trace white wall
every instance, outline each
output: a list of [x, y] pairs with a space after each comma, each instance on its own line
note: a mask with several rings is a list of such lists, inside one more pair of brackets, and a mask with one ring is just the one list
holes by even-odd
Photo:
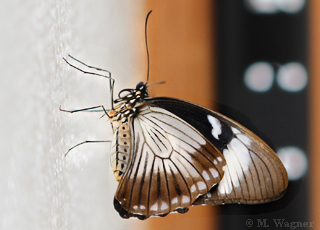
[[99, 120], [100, 114], [86, 113], [67, 114], [59, 111], [59, 106], [68, 109], [83, 108], [103, 104], [109, 108], [109, 92], [107, 79], [82, 74], [68, 67], [62, 59], [68, 53], [89, 64], [110, 70], [116, 80], [116, 92], [125, 87], [134, 87], [137, 81], [145, 76], [144, 24], [145, 14], [142, 0], [135, 1], [117, 0], [80, 1], [70, 0], [41, 1], [37, 0], [1, 0], [0, 5], [0, 72], [1, 76], [0, 93], [1, 101], [0, 120], [0, 229], [28, 230], [59, 229], [77, 230], [86, 229], [132, 229], [137, 220], [122, 220], [113, 207], [113, 198], [117, 184], [112, 175], [109, 160], [110, 145], [106, 144], [89, 144], [78, 147], [65, 158], [64, 154], [68, 148], [84, 140], [110, 140], [112, 136], [110, 125], [105, 117]]

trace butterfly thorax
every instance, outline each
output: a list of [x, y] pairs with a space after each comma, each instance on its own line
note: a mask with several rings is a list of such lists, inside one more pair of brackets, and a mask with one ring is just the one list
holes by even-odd
[[[136, 89], [125, 89], [119, 92], [119, 98], [114, 101], [115, 105], [113, 109], [108, 112], [109, 119], [111, 123], [113, 130], [113, 134], [111, 154], [111, 158], [110, 160], [114, 175], [117, 181], [120, 181], [126, 170], [131, 158], [132, 146], [132, 119], [137, 112], [139, 107], [147, 96], [147, 89], [145, 83], [141, 82], [137, 84]], [[129, 92], [129, 93], [121, 97], [122, 92]]]

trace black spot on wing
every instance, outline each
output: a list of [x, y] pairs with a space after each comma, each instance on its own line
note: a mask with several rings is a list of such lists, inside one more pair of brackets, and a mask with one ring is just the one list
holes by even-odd
[[183, 214], [189, 211], [189, 208], [179, 208], [175, 210], [177, 211], [177, 212], [181, 214]]
[[131, 217], [131, 215], [123, 208], [118, 200], [114, 198], [114, 207], [119, 214], [122, 218], [126, 218], [127, 219]]
[[220, 121], [221, 125], [221, 129], [222, 131], [220, 135], [218, 135], [220, 147], [216, 146], [217, 147], [220, 149], [226, 146], [231, 140], [234, 136], [234, 135], [231, 129], [227, 124], [222, 121]]
[[114, 198], [114, 207], [121, 217], [125, 219], [132, 218], [130, 217], [135, 217], [141, 220], [147, 219], [148, 217], [143, 215], [139, 215], [130, 213], [123, 208], [118, 200]]

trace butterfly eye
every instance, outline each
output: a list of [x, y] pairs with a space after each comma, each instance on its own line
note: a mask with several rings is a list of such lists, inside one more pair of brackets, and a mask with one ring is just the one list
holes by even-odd
[[145, 87], [146, 89], [145, 83], [143, 82], [139, 82], [136, 86], [136, 90], [138, 91], [142, 91]]

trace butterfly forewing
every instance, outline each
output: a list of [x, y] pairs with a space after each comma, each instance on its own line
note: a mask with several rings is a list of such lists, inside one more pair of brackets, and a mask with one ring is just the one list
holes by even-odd
[[125, 174], [119, 184], [115, 197], [115, 205], [117, 209], [123, 217], [128, 217], [135, 216], [141, 218], [146, 218], [153, 215], [165, 215], [171, 212], [186, 209], [201, 195], [208, 193], [212, 187], [218, 183], [223, 177], [223, 168], [226, 163], [223, 156], [220, 151], [199, 132], [179, 117], [168, 111], [159, 107], [145, 103], [140, 109], [133, 121], [132, 127], [134, 135], [131, 161]]
[[224, 177], [217, 186], [204, 196], [198, 199], [194, 204], [210, 204], [233, 203], [254, 204], [268, 202], [277, 199], [282, 196], [286, 189], [288, 184], [288, 179], [286, 171], [283, 165], [279, 159], [269, 146], [268, 146], [257, 136], [242, 126], [219, 114], [221, 121], [225, 121], [231, 126], [235, 136], [223, 151], [224, 156], [227, 162]]
[[273, 150], [258, 137], [246, 128], [234, 121], [218, 113], [209, 110], [197, 105], [175, 99], [167, 98], [153, 98], [147, 101], [173, 113], [191, 125], [200, 132], [218, 148], [222, 152], [227, 164], [223, 167], [224, 173], [223, 179], [205, 195], [198, 198], [194, 204], [211, 204], [234, 203], [253, 204], [266, 202], [274, 200], [282, 196], [287, 188], [288, 182], [287, 173], [283, 165]]

